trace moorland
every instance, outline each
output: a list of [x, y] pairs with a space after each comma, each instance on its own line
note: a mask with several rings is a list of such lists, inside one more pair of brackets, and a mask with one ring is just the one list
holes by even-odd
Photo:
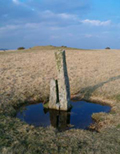
[[[65, 47], [43, 46], [37, 46], [29, 49], [0, 51], [0, 153], [5, 154], [12, 154], [16, 153], [19, 154], [23, 153], [28, 154], [34, 154], [39, 153], [44, 154], [58, 154], [56, 153], [65, 154], [69, 153], [84, 154], [105, 154], [120, 153], [120, 110], [120, 50], [85, 50]], [[55, 61], [54, 52], [60, 49], [66, 49], [66, 58], [70, 83], [71, 99], [80, 100], [82, 99], [96, 103], [111, 105], [111, 111], [108, 113], [102, 113], [93, 114], [92, 117], [96, 122], [90, 126], [92, 131], [87, 130], [73, 129], [62, 132], [57, 132], [55, 128], [49, 127], [45, 128], [41, 127], [36, 128], [21, 121], [15, 117], [16, 113], [16, 109], [23, 105], [23, 104], [41, 102], [45, 103], [49, 101], [49, 86], [51, 78], [57, 78], [57, 71]]]

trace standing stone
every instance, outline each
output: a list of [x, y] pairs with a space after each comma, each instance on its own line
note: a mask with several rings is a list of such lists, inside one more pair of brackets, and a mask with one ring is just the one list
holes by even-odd
[[66, 59], [65, 50], [61, 51], [60, 49], [59, 51], [55, 52], [56, 61], [57, 65], [58, 75], [58, 84], [59, 94], [59, 98], [60, 110], [64, 110], [67, 111], [70, 107], [71, 109], [70, 98], [70, 89], [69, 80], [68, 76], [67, 69]]
[[59, 105], [58, 92], [58, 87], [57, 80], [52, 79], [50, 83], [50, 93], [49, 106], [50, 109], [55, 109], [59, 110]]
[[66, 111], [70, 109], [71, 108], [70, 99], [70, 88], [68, 75], [67, 71], [67, 67], [66, 60], [65, 51], [64, 51], [58, 50], [60, 51], [55, 52], [56, 64], [57, 64], [58, 76], [58, 80], [56, 80], [52, 79], [50, 83], [50, 91], [49, 108], [51, 109], [62, 110]]

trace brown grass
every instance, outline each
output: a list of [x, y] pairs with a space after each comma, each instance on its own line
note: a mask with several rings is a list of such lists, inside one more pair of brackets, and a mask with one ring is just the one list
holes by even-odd
[[[120, 124], [120, 86], [119, 87], [120, 79], [120, 50], [84, 50], [72, 49], [66, 48], [66, 55], [67, 59], [68, 71], [70, 81], [71, 93], [71, 97], [102, 103], [111, 105], [112, 107], [111, 113], [107, 114], [103, 113], [93, 114], [93, 117], [98, 123], [90, 127], [102, 132], [103, 130], [101, 139], [100, 140], [95, 132], [93, 139], [90, 132], [85, 131], [81, 132], [85, 135], [78, 135], [82, 130], [78, 130], [70, 131], [66, 132], [67, 136], [74, 138], [71, 142], [72, 144], [76, 142], [76, 143], [73, 147], [74, 150], [75, 146], [78, 150], [80, 145], [84, 153], [96, 153], [94, 152], [102, 153], [102, 149], [98, 150], [95, 148], [102, 148], [103, 144], [112, 154], [113, 149], [117, 152], [119, 150], [117, 146], [120, 142], [120, 140], [116, 139], [117, 135], [116, 132], [120, 133], [118, 128]], [[47, 101], [49, 97], [49, 84], [51, 79], [57, 77], [57, 73], [55, 63], [54, 51], [60, 49], [60, 48], [51, 47], [47, 46], [48, 47], [36, 47], [22, 51], [12, 51], [0, 52], [0, 106], [1, 104], [0, 111], [2, 115], [7, 112], [8, 116], [8, 111], [14, 114], [15, 112], [14, 107], [19, 105], [27, 101]], [[105, 141], [105, 134], [114, 145], [116, 141], [117, 142], [114, 149], [110, 143], [110, 142], [105, 146], [102, 140], [103, 138]], [[68, 145], [64, 133], [63, 140], [66, 146]], [[20, 126], [20, 122], [15, 120], [16, 125], [19, 124], [16, 128], [18, 130]], [[2, 148], [3, 153], [10, 151], [9, 150], [8, 146], [6, 150]], [[1, 124], [5, 126], [6, 122], [4, 117]], [[114, 137], [108, 133], [107, 129], [115, 135], [115, 139]], [[62, 140], [58, 141], [56, 138], [58, 144], [62, 144]], [[54, 145], [54, 142], [51, 141], [53, 145], [58, 149], [58, 145]], [[107, 154], [107, 149], [104, 149], [103, 152]], [[88, 140], [90, 140], [93, 142], [91, 146]], [[63, 148], [63, 153], [65, 148], [62, 145], [59, 146]], [[34, 143], [29, 138], [28, 142]], [[84, 136], [87, 137], [85, 141], [83, 140]], [[67, 149], [68, 152], [73, 150], [72, 149]], [[9, 118], [9, 124], [12, 123]], [[23, 146], [17, 143], [14, 144]], [[91, 149], [91, 152], [86, 151]], [[47, 132], [50, 132], [49, 128]], [[46, 145], [44, 139], [44, 143], [46, 147]], [[85, 149], [86, 146], [90, 146]], [[57, 134], [57, 139], [59, 136]], [[53, 135], [54, 131], [52, 130]], [[24, 134], [27, 135], [27, 132]], [[53, 136], [53, 140], [55, 139]], [[74, 136], [77, 135], [78, 137]]]
[[[55, 61], [54, 54], [54, 50], [40, 50], [35, 48], [25, 51], [8, 52], [4, 53], [0, 54], [0, 74], [1, 72], [0, 81], [0, 87], [1, 101], [5, 102], [4, 99], [8, 98], [9, 100], [13, 99], [18, 96], [23, 96], [27, 99], [32, 96], [39, 96], [45, 95], [47, 98], [49, 94], [49, 83], [51, 78], [55, 78], [57, 74], [56, 71]], [[119, 61], [120, 57], [120, 50], [87, 50], [70, 50], [66, 50], [68, 68], [69, 78], [70, 78], [71, 94], [74, 94], [79, 92], [81, 97], [89, 99], [89, 98], [98, 96], [103, 99], [119, 99], [120, 93], [120, 88], [119, 84], [120, 78], [120, 65]]]

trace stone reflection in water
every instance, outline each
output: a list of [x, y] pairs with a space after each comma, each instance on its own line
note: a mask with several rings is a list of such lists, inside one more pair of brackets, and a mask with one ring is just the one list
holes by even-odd
[[49, 110], [50, 117], [51, 125], [56, 128], [60, 131], [63, 131], [69, 129], [70, 119], [70, 112], [63, 111], [53, 110]]

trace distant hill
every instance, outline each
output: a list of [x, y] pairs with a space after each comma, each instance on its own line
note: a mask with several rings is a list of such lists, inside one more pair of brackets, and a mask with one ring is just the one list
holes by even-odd
[[9, 50], [7, 49], [1, 48], [0, 50]]
[[79, 48], [75, 48], [64, 46], [55, 46], [50, 45], [46, 46], [35, 46], [30, 48], [30, 49], [39, 50], [43, 50], [43, 49], [47, 50], [48, 48], [48, 50], [61, 49], [77, 49]]

